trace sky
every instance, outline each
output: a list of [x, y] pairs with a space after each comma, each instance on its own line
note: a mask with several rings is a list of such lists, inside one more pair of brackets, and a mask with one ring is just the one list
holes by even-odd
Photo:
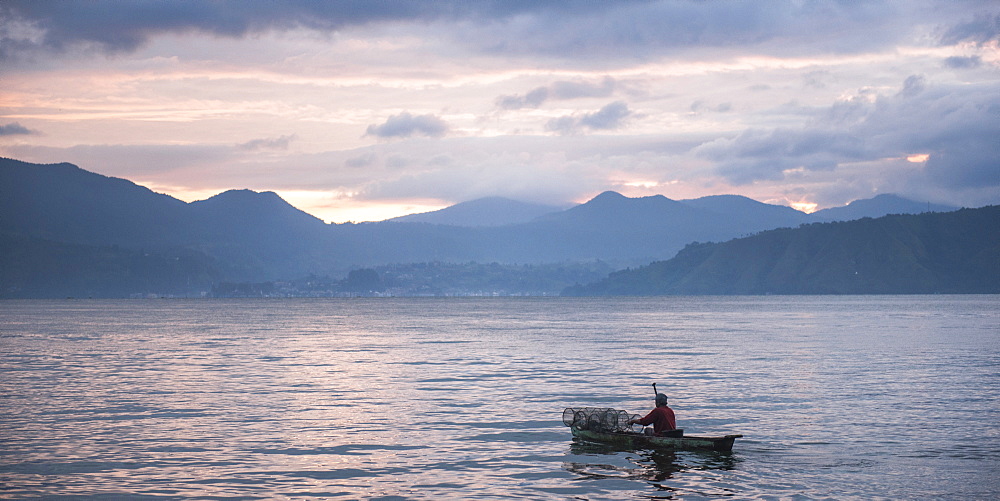
[[609, 189], [631, 197], [661, 195], [677, 200], [732, 193], [809, 212], [891, 192], [918, 201], [969, 207], [1000, 204], [1000, 2], [977, 0], [600, 1], [596, 0], [218, 1], [6, 1], [0, 2], [0, 156], [36, 163], [70, 162], [92, 172], [123, 178], [186, 201], [200, 200], [230, 189], [272, 190], [297, 207], [328, 222], [374, 221], [490, 196], [561, 206], [584, 202]]

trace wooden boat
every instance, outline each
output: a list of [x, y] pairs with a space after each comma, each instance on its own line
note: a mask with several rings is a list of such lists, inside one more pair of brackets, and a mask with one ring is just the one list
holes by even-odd
[[628, 432], [608, 432], [587, 430], [574, 426], [571, 428], [573, 436], [585, 440], [616, 445], [628, 448], [654, 448], [715, 451], [722, 452], [728, 452], [732, 450], [736, 438], [740, 438], [744, 435], [727, 435], [720, 437], [701, 437], [691, 436], [673, 437], [651, 436], [640, 433]]

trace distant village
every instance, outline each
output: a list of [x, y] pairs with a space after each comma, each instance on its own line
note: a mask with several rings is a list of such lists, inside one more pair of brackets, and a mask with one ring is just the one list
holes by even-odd
[[596, 261], [589, 263], [570, 263], [547, 265], [521, 265], [465, 263], [461, 264], [441, 263], [426, 263], [386, 266], [353, 270], [343, 279], [312, 275], [298, 280], [255, 282], [221, 282], [213, 285], [211, 290], [185, 294], [167, 294], [145, 293], [132, 294], [133, 298], [166, 298], [189, 297], [223, 298], [330, 298], [373, 297], [489, 297], [558, 296], [563, 289], [570, 286], [598, 281], [615, 269], [607, 263]]

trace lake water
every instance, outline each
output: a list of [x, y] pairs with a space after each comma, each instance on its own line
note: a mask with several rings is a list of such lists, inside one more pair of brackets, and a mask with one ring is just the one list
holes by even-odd
[[[1000, 486], [1000, 296], [774, 297], [191, 300], [0, 301], [0, 497], [348, 499], [849, 499], [997, 499]], [[651, 382], [668, 395], [680, 425], [688, 435], [743, 434], [730, 454], [617, 450], [575, 441], [561, 421], [563, 407], [600, 406], [645, 413], [653, 406]]]

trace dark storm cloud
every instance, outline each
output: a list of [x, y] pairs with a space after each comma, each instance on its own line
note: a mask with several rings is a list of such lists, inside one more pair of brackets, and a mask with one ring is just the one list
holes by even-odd
[[626, 119], [632, 115], [626, 103], [621, 101], [616, 101], [605, 106], [597, 111], [577, 116], [566, 116], [552, 119], [547, 124], [545, 129], [562, 134], [570, 134], [578, 132], [583, 129], [600, 130], [611, 130], [620, 128]]
[[60, 50], [77, 43], [92, 43], [109, 52], [133, 51], [158, 33], [199, 31], [221, 36], [236, 37], [269, 29], [282, 29], [300, 26], [322, 30], [332, 30], [347, 25], [403, 18], [419, 18], [428, 14], [420, 2], [373, 2], [353, 1], [331, 2], [251, 2], [231, 1], [177, 2], [172, 0], [122, 1], [67, 1], [54, 4], [30, 0], [5, 2], [0, 8], [4, 18], [33, 23], [45, 33], [38, 44], [47, 48]]
[[502, 96], [497, 99], [497, 106], [503, 109], [512, 110], [527, 108], [539, 108], [546, 100], [564, 100], [582, 98], [607, 97], [613, 93], [617, 85], [613, 78], [607, 77], [598, 82], [558, 81], [546, 86], [536, 88], [523, 95], [514, 95]]
[[[240, 37], [269, 30], [281, 30], [301, 27], [322, 31], [381, 22], [402, 21], [426, 22], [439, 19], [480, 21], [502, 19], [527, 12], [543, 12], [602, 11], [608, 8], [604, 3], [585, 0], [567, 0], [544, 2], [522, 0], [502, 1], [444, 0], [434, 1], [412, 0], [345, 0], [331, 1], [297, 0], [283, 2], [227, 0], [179, 2], [174, 0], [154, 0], [120, 1], [108, 0], [45, 2], [30, 0], [8, 0], [0, 4], [0, 29], [0, 43], [0, 56], [11, 58], [21, 52], [41, 48], [60, 51], [77, 44], [93, 44], [107, 52], [127, 52], [135, 50], [157, 34], [168, 33], [202, 32], [224, 37]], [[40, 36], [12, 36], [14, 32], [30, 28], [41, 31]]]
[[26, 135], [37, 134], [37, 132], [27, 128], [23, 126], [16, 122], [5, 125], [0, 125], [0, 136], [17, 135]]
[[[920, 9], [901, 8], [909, 2], [816, 0], [805, 3], [797, 0], [708, 2], [695, 0], [625, 1], [562, 0], [541, 2], [526, 0], [420, 0], [260, 1], [248, 2], [233, 0], [178, 2], [173, 0], [117, 1], [108, 0], [43, 2], [28, 0], [10, 0], [0, 3], [0, 57], [8, 59], [39, 49], [60, 51], [78, 45], [91, 46], [110, 53], [131, 52], [158, 34], [197, 32], [226, 37], [241, 37], [266, 31], [305, 28], [325, 32], [369, 24], [391, 22], [443, 23], [435, 33], [467, 47], [491, 53], [518, 54], [542, 54], [574, 58], [615, 57], [640, 58], [678, 48], [697, 47], [728, 47], [737, 50], [770, 45], [772, 52], [808, 51], [817, 47], [827, 52], [857, 52], [893, 43], [917, 22], [909, 13]], [[998, 16], [984, 15], [964, 24], [956, 24], [941, 39], [945, 41], [972, 40], [982, 42], [996, 38]], [[956, 9], [971, 8], [989, 3], [965, 0]]]
[[927, 85], [922, 77], [910, 76], [896, 95], [868, 99], [864, 96], [832, 106], [824, 117], [800, 129], [748, 130], [731, 139], [719, 139], [695, 148], [695, 153], [719, 163], [718, 172], [734, 183], [745, 184], [758, 180], [779, 180], [784, 178], [786, 169], [827, 170], [845, 162], [872, 161], [918, 154], [930, 155], [924, 169], [928, 179], [943, 187], [960, 189], [1000, 185], [1000, 111], [1000, 84], [936, 87]]
[[390, 116], [385, 123], [378, 125], [370, 125], [367, 129], [365, 136], [375, 136], [381, 138], [404, 138], [419, 135], [431, 137], [442, 137], [448, 130], [447, 122], [438, 117], [430, 114], [422, 115], [412, 115], [406, 111], [397, 115]]

